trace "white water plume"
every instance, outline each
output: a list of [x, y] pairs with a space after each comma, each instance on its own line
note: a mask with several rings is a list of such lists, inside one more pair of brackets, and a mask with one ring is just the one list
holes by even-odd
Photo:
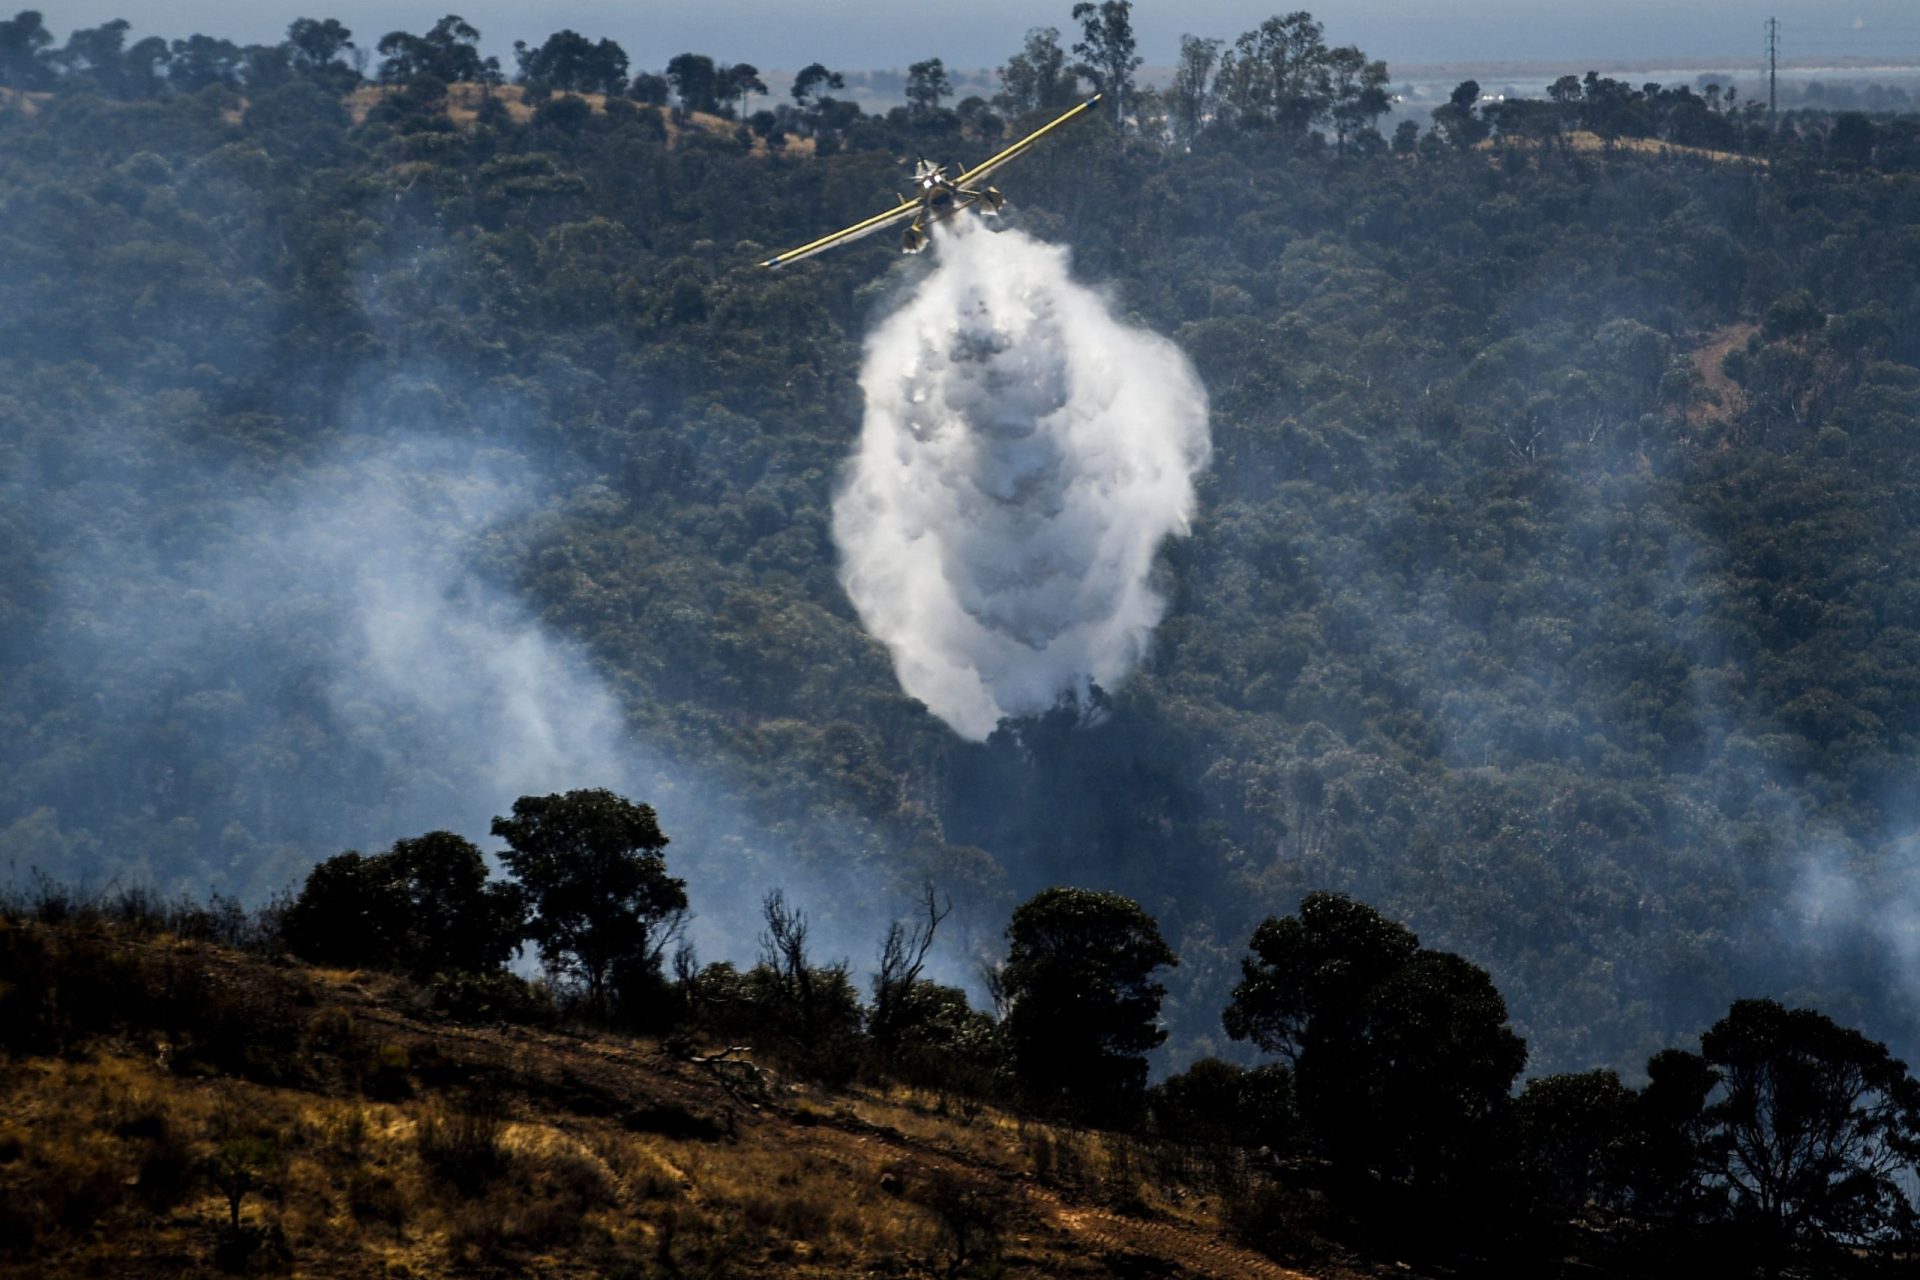
[[984, 739], [1003, 717], [1040, 712], [1093, 681], [1110, 687], [1136, 666], [1166, 605], [1149, 578], [1162, 539], [1186, 532], [1195, 503], [1193, 479], [1209, 458], [1206, 394], [1187, 359], [1168, 339], [1119, 323], [1099, 294], [1070, 279], [1066, 252], [1012, 231], [992, 235], [963, 223], [938, 235], [939, 266], [869, 340], [862, 375], [865, 422], [847, 482], [834, 503], [834, 534], [842, 555], [842, 580], [867, 630], [889, 647], [901, 686], [967, 738]]

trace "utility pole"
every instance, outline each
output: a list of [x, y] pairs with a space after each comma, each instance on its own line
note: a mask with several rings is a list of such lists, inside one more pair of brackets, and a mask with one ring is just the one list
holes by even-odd
[[1770, 132], [1777, 132], [1777, 73], [1778, 19], [1771, 16], [1767, 21], [1768, 97], [1768, 123]]

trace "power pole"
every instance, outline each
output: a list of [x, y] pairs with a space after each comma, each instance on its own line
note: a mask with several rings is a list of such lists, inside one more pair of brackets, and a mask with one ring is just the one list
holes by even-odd
[[1777, 72], [1778, 18], [1770, 17], [1767, 21], [1767, 51], [1769, 92], [1768, 97], [1768, 116], [1769, 132], [1777, 131]]

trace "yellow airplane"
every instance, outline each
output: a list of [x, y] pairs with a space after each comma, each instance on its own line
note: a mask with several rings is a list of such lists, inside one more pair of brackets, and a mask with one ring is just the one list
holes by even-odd
[[902, 252], [919, 253], [929, 242], [929, 227], [971, 206], [981, 205], [987, 213], [998, 214], [1007, 199], [992, 186], [977, 187], [981, 179], [1027, 150], [1047, 134], [1094, 107], [1104, 96], [1098, 92], [1056, 119], [981, 164], [950, 179], [945, 176], [944, 168], [922, 159], [917, 163], [913, 179], [920, 192], [916, 199], [901, 198], [898, 206], [847, 228], [760, 263], [763, 268], [774, 268], [792, 263], [864, 237], [905, 220], [911, 220], [902, 237]]

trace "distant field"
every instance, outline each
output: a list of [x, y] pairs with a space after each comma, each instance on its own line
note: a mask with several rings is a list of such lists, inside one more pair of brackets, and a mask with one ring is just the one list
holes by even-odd
[[[1649, 138], [1616, 138], [1610, 144], [1598, 134], [1585, 130], [1578, 130], [1564, 136], [1574, 150], [1589, 152], [1613, 149], [1660, 155], [1691, 156], [1724, 163], [1743, 163], [1765, 166], [1768, 162], [1766, 158], [1734, 152], [1671, 143]], [[1498, 147], [1524, 147], [1540, 145], [1531, 139], [1511, 138], [1489, 139], [1478, 144], [1481, 149], [1492, 149]]]
[[6, 88], [0, 88], [0, 103], [10, 108], [16, 106], [26, 115], [36, 115], [45, 101], [53, 95], [46, 92], [23, 92]]

